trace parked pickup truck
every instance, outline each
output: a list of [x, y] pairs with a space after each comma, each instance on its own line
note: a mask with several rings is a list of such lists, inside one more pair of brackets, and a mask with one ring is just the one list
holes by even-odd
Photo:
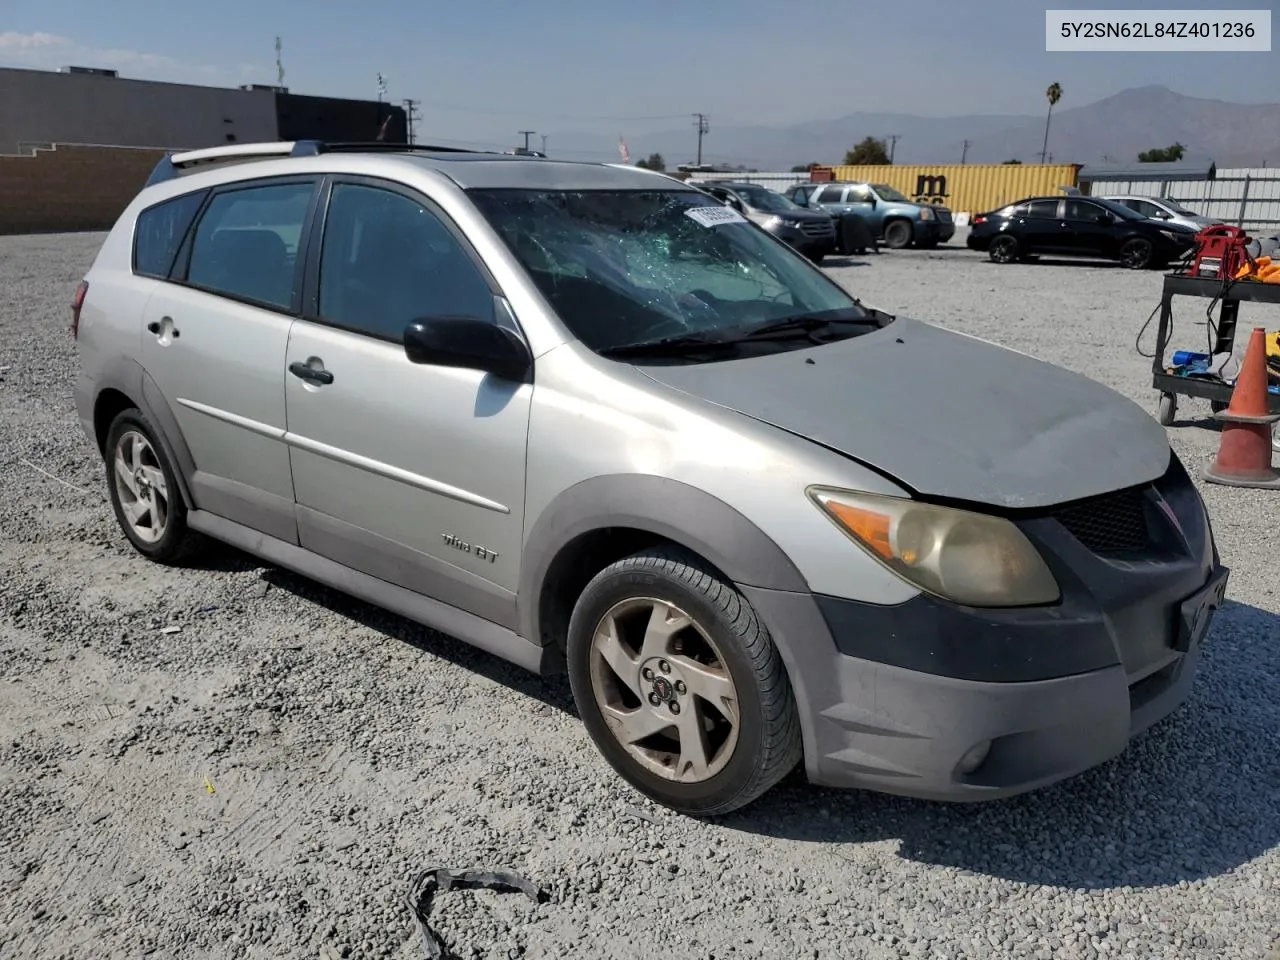
[[855, 213], [866, 219], [874, 233], [890, 248], [899, 249], [911, 246], [931, 247], [948, 240], [954, 235], [955, 227], [950, 209], [939, 205], [915, 202], [888, 185], [859, 182], [798, 183], [785, 193], [794, 204], [812, 209], [824, 209], [834, 214]]

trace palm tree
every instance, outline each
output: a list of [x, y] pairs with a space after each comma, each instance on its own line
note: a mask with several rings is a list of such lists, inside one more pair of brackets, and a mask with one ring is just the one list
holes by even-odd
[[1053, 108], [1060, 100], [1063, 92], [1060, 83], [1054, 82], [1046, 89], [1046, 95], [1049, 102], [1049, 109], [1046, 121], [1046, 125], [1041, 157], [1041, 164], [1045, 163], [1045, 159], [1047, 154], [1047, 143], [1049, 132], [1049, 127]]

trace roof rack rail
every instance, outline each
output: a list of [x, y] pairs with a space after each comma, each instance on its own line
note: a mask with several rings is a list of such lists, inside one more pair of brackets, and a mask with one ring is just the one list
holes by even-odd
[[392, 152], [420, 151], [425, 152], [471, 153], [497, 154], [497, 151], [476, 150], [462, 147], [452, 147], [439, 145], [384, 141], [372, 141], [334, 142], [315, 140], [299, 140], [294, 143], [293, 156], [302, 156], [341, 152], [375, 152], [379, 151]]
[[496, 151], [473, 150], [469, 148], [385, 141], [327, 141], [308, 139], [304, 140], [251, 143], [205, 148], [168, 154], [159, 161], [146, 182], [148, 186], [181, 176], [183, 172], [209, 164], [245, 162], [274, 158], [312, 156], [329, 153], [350, 152], [427, 152], [500, 154]]

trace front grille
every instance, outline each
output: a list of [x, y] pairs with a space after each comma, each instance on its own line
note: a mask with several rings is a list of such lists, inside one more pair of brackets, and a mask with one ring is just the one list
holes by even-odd
[[829, 221], [805, 221], [800, 224], [801, 231], [807, 236], [814, 237], [825, 237], [834, 235], [834, 227], [833, 222]]
[[1098, 554], [1110, 554], [1142, 551], [1149, 546], [1150, 540], [1144, 506], [1144, 488], [1130, 488], [1061, 507], [1053, 512], [1053, 517], [1087, 548]]

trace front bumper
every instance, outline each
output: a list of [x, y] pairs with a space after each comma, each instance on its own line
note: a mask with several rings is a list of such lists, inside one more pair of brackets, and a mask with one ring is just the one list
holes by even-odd
[[929, 220], [916, 220], [913, 226], [913, 235], [916, 242], [931, 242], [944, 243], [951, 239], [955, 232], [954, 222], [947, 222], [937, 219]]
[[814, 234], [807, 232], [800, 228], [787, 225], [783, 225], [770, 230], [774, 236], [806, 255], [821, 254], [826, 255], [834, 252], [837, 244], [837, 237], [833, 226], [830, 233]]
[[921, 595], [897, 607], [743, 587], [776, 638], [797, 695], [804, 734], [806, 772], [813, 783], [939, 800], [964, 801], [995, 799], [1033, 790], [1081, 773], [1122, 753], [1132, 738], [1176, 709], [1187, 697], [1210, 620], [1225, 591], [1227, 570], [1219, 563], [1197, 494], [1175, 460], [1174, 482], [1153, 486], [1152, 509], [1169, 507], [1178, 520], [1181, 548], [1159, 561], [1111, 561], [1093, 554], [1051, 518], [1039, 517], [1023, 524], [1063, 584], [1063, 601], [1053, 608], [995, 611], [961, 607]]

